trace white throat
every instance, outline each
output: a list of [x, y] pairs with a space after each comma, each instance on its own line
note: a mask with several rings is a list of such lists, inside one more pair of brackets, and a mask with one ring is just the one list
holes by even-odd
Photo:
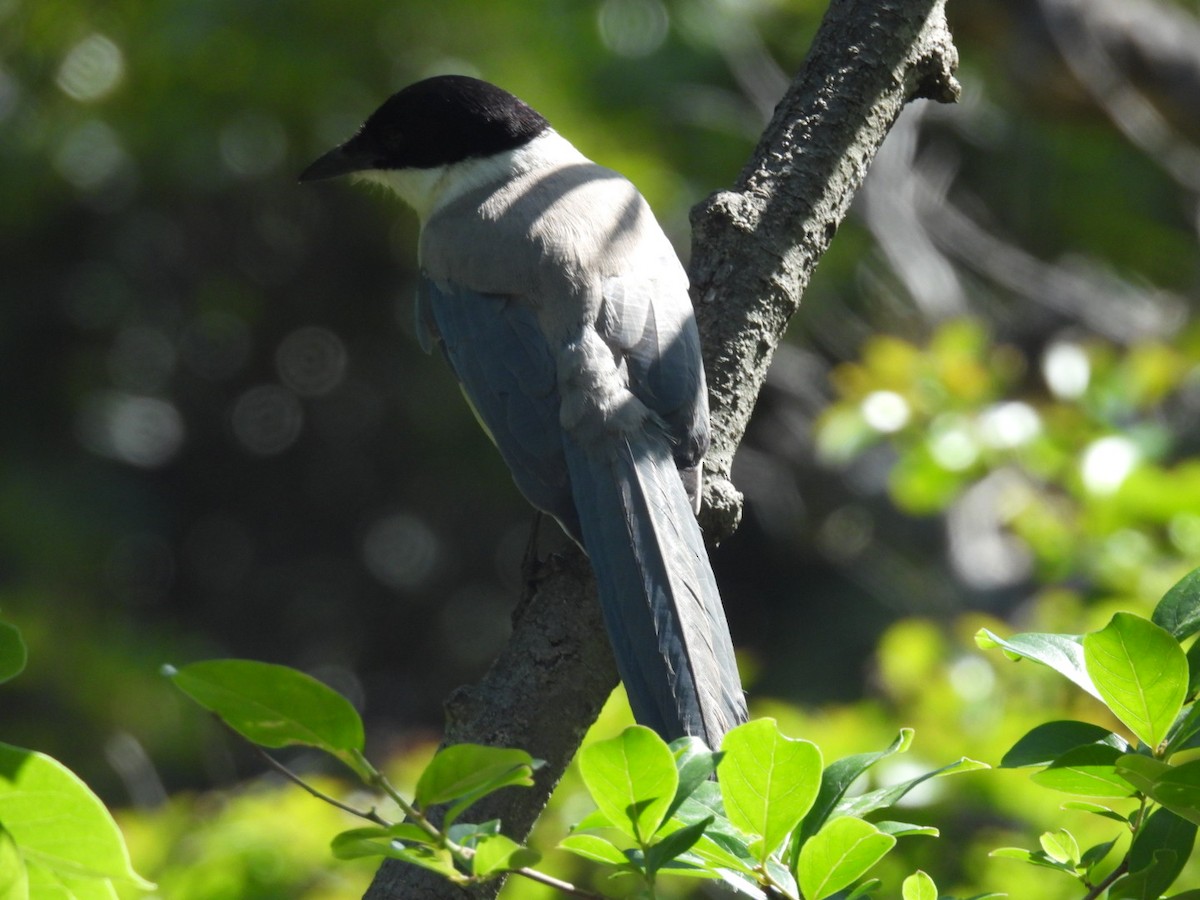
[[491, 184], [499, 185], [525, 172], [585, 161], [585, 157], [564, 138], [552, 129], [548, 130], [522, 146], [487, 157], [469, 159], [447, 165], [425, 169], [373, 169], [357, 173], [358, 179], [382, 185], [392, 191], [416, 211], [422, 225], [436, 212], [471, 190]]

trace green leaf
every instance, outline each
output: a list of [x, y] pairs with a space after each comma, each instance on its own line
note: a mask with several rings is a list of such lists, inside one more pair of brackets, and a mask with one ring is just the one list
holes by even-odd
[[1004, 847], [990, 851], [989, 856], [996, 858], [1014, 859], [1033, 865], [1052, 869], [1074, 875], [1074, 868], [1071, 864], [1060, 862], [1051, 858], [1043, 851], [1029, 851], [1022, 848]]
[[652, 873], [656, 872], [690, 850], [703, 835], [706, 829], [712, 822], [711, 818], [681, 828], [667, 835], [653, 844], [647, 849], [645, 859], [648, 872]]
[[910, 727], [901, 730], [891, 744], [882, 751], [855, 755], [837, 760], [827, 766], [822, 774], [821, 785], [816, 799], [801, 823], [791, 850], [793, 868], [796, 863], [800, 847], [823, 826], [843, 798], [851, 784], [882, 759], [907, 751], [911, 745], [914, 732]]
[[642, 844], [646, 844], [661, 825], [675, 795], [679, 780], [674, 757], [666, 743], [650, 729], [643, 726], [630, 726], [616, 738], [597, 742], [586, 747], [579, 753], [579, 766], [582, 777], [594, 801], [615, 826]]
[[882, 881], [877, 878], [872, 878], [864, 882], [855, 888], [847, 895], [846, 900], [857, 900], [879, 890], [882, 885]]
[[[1129, 875], [1137, 875], [1145, 870], [1154, 869], [1145, 875], [1146, 889], [1149, 895], [1156, 898], [1166, 891], [1179, 875], [1191, 854], [1197, 833], [1197, 823], [1185, 820], [1167, 809], [1159, 808], [1153, 812], [1136, 832], [1127, 856]], [[1173, 853], [1171, 860], [1158, 854], [1162, 849]]]
[[625, 852], [604, 837], [592, 834], [572, 834], [562, 839], [557, 846], [574, 854], [593, 861], [613, 865], [626, 865], [630, 862]]
[[1070, 800], [1060, 805], [1063, 810], [1075, 810], [1087, 812], [1118, 822], [1127, 826], [1130, 818], [1102, 805], [1086, 801]]
[[1189, 669], [1188, 696], [1191, 697], [1195, 696], [1200, 687], [1200, 639], [1193, 642], [1186, 652]]
[[1116, 716], [1141, 740], [1152, 749], [1158, 747], [1179, 714], [1185, 699], [1188, 681], [1186, 655], [1171, 635], [1150, 621], [1130, 613], [1117, 613], [1103, 630], [1085, 636], [1083, 640], [1085, 665], [1102, 698]]
[[1032, 775], [1031, 780], [1042, 786], [1067, 793], [1089, 796], [1110, 797], [1129, 797], [1135, 789], [1118, 770], [1116, 762], [1123, 757], [1120, 751], [1106, 744], [1089, 744], [1070, 750], [1054, 761], [1049, 767]]
[[1185, 707], [1186, 713], [1182, 715], [1171, 731], [1169, 735], [1167, 744], [1163, 751], [1163, 757], [1170, 757], [1172, 754], [1188, 747], [1193, 737], [1200, 732], [1200, 703], [1194, 703], [1189, 707]]
[[201, 706], [219, 716], [227, 725], [252, 742], [265, 747], [275, 748], [297, 744], [315, 747], [334, 755], [365, 778], [368, 774], [359, 757], [364, 745], [364, 733], [361, 718], [348, 700], [318, 680], [289, 667], [250, 660], [228, 659], [197, 662], [178, 668], [164, 667], [164, 672], [186, 694]]
[[922, 870], [918, 870], [906, 878], [902, 884], [902, 900], [938, 900], [938, 894], [936, 885], [933, 879]]
[[821, 900], [854, 882], [878, 862], [896, 844], [896, 838], [882, 832], [870, 823], [858, 818], [842, 817], [831, 821], [807, 842], [800, 852], [797, 875], [801, 890], [806, 900]]
[[758, 839], [750, 849], [761, 862], [775, 852], [811, 807], [819, 790], [822, 762], [820, 750], [811, 742], [786, 737], [780, 732], [774, 719], [764, 718], [738, 726], [726, 734], [722, 748], [726, 755], [720, 765], [719, 784], [727, 816], [733, 825]]
[[1112, 884], [1107, 895], [1110, 900], [1157, 900], [1161, 895], [1159, 885], [1164, 883], [1168, 887], [1171, 881], [1165, 881], [1164, 873], [1177, 870], [1182, 867], [1183, 862], [1178, 860], [1174, 851], [1162, 849], [1154, 849], [1151, 863], [1140, 871], [1128, 873]]
[[1200, 631], [1200, 567], [1186, 575], [1166, 593], [1153, 611], [1152, 622], [1167, 631], [1179, 642]]
[[0, 826], [0, 896], [9, 900], [28, 900], [29, 896], [28, 874], [19, 850], [12, 836], [7, 830]]
[[931, 826], [924, 826], [908, 823], [884, 820], [874, 823], [879, 830], [896, 837], [911, 836], [926, 836], [937, 837], [940, 833], [938, 828]]
[[1070, 863], [1073, 867], [1080, 862], [1081, 854], [1077, 841], [1071, 833], [1064, 829], [1060, 829], [1056, 831], [1043, 833], [1038, 840], [1044, 853], [1052, 859], [1061, 863]]
[[396, 848], [394, 842], [401, 841], [422, 844], [432, 844], [435, 839], [414, 823], [399, 823], [389, 826], [368, 826], [347, 830], [336, 835], [331, 842], [331, 852], [337, 859], [351, 859], [374, 856], [390, 857]]
[[1097, 698], [1102, 699], [1087, 671], [1083, 654], [1082, 637], [1077, 635], [1045, 633], [1025, 633], [1014, 635], [1007, 639], [1001, 638], [984, 627], [975, 634], [976, 644], [984, 649], [999, 647], [1012, 659], [1029, 659], [1054, 669]]
[[1117, 838], [1109, 841], [1094, 845], [1082, 853], [1079, 863], [1080, 867], [1090, 874], [1093, 869], [1104, 859], [1116, 844]]
[[674, 756], [679, 780], [675, 795], [664, 817], [669, 819], [684, 801], [689, 797], [702, 785], [707, 782], [716, 769], [724, 754], [712, 751], [700, 739], [689, 736], [673, 741], [669, 746]]
[[1117, 769], [1141, 790], [1158, 803], [1190, 822], [1200, 824], [1200, 760], [1194, 760], [1179, 766], [1171, 766], [1140, 755], [1128, 755], [1120, 758]]
[[932, 778], [953, 774], [958, 774], [991, 768], [985, 763], [963, 757], [957, 761], [937, 769], [892, 786], [886, 787], [851, 798], [840, 803], [835, 811], [837, 815], [863, 816], [870, 812], [891, 806], [918, 785]]
[[443, 823], [448, 827], [463, 811], [483, 797], [508, 786], [532, 786], [532, 772], [537, 764], [527, 752], [517, 749], [492, 747], [470, 743], [452, 745], [439, 750], [419, 777], [415, 793], [415, 803], [422, 809], [435, 805], [459, 800], [444, 816]]
[[485, 836], [476, 846], [472, 862], [472, 871], [475, 876], [483, 878], [502, 872], [517, 870], [534, 865], [541, 859], [540, 854], [529, 848], [521, 845], [501, 834]]
[[1046, 765], [1076, 747], [1096, 743], [1109, 744], [1122, 753], [1128, 752], [1128, 745], [1121, 737], [1097, 725], [1081, 722], [1064, 720], [1049, 722], [1036, 726], [1017, 742], [1003, 757], [1000, 764], [1000, 768], [1011, 768]]
[[0, 822], [11, 841], [15, 843], [27, 867], [30, 884], [48, 879], [66, 881], [115, 880], [148, 889], [155, 887], [134, 872], [121, 831], [103, 804], [78, 777], [56, 760], [43, 754], [0, 743]]
[[11, 624], [0, 622], [0, 684], [8, 681], [20, 674], [25, 667], [27, 659], [27, 650], [19, 630]]

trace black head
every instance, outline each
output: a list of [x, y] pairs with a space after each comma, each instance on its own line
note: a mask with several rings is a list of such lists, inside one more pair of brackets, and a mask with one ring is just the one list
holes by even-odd
[[303, 182], [369, 169], [432, 168], [473, 158], [481, 158], [519, 147], [549, 128], [547, 120], [521, 100], [490, 83], [463, 75], [437, 76], [412, 84], [391, 96], [348, 141], [318, 159], [299, 176]]

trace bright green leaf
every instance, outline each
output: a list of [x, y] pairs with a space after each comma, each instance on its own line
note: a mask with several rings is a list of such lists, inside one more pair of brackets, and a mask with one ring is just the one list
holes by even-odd
[[786, 737], [780, 732], [774, 719], [764, 718], [738, 726], [726, 734], [721, 748], [726, 754], [719, 768], [719, 784], [727, 816], [734, 826], [759, 839], [752, 849], [759, 861], [765, 861], [782, 843], [811, 807], [819, 790], [822, 762], [820, 750], [811, 742]]
[[886, 820], [873, 823], [879, 830], [896, 837], [911, 836], [923, 836], [938, 837], [940, 832], [938, 828], [931, 826], [924, 826], [913, 824]]
[[262, 746], [274, 748], [297, 744], [319, 748], [337, 757], [361, 775], [367, 775], [358, 757], [364, 746], [363, 725], [358, 713], [346, 698], [316, 679], [289, 667], [250, 660], [228, 659], [197, 662], [179, 668], [165, 667], [164, 671], [180, 689], [200, 705], [219, 716], [224, 722], [247, 739]]
[[1134, 792], [1134, 787], [1118, 771], [1116, 762], [1123, 757], [1120, 751], [1106, 744], [1089, 744], [1070, 750], [1054, 761], [1049, 767], [1032, 775], [1031, 780], [1042, 786], [1067, 793], [1103, 797], [1128, 797]]
[[1047, 666], [1063, 675], [1092, 695], [1102, 699], [1086, 669], [1081, 636], [1075, 635], [1047, 633], [1022, 633], [1003, 639], [984, 627], [975, 634], [976, 644], [984, 649], [999, 647], [1012, 659], [1029, 659]]
[[0, 825], [0, 896], [9, 900], [28, 900], [29, 896], [28, 876], [24, 862], [13, 838], [4, 828]]
[[936, 885], [933, 879], [922, 870], [918, 870], [906, 878], [902, 884], [902, 900], [938, 900], [938, 894]]
[[806, 900], [821, 900], [854, 882], [878, 862], [896, 844], [896, 838], [881, 832], [872, 824], [858, 818], [842, 817], [831, 821], [806, 843], [800, 853], [797, 873], [800, 886]]
[[19, 631], [16, 627], [0, 621], [0, 683], [10, 680], [18, 675], [25, 667], [27, 659], [27, 652], [26, 647]]
[[502, 872], [525, 868], [536, 864], [540, 859], [540, 854], [529, 848], [521, 845], [501, 834], [486, 836], [477, 844], [472, 861], [472, 872], [478, 877], [486, 877]]
[[1153, 611], [1152, 621], [1168, 632], [1179, 642], [1200, 630], [1200, 567], [1186, 575], [1166, 593]]
[[459, 800], [445, 815], [443, 823], [447, 826], [476, 801], [502, 788], [515, 785], [530, 786], [535, 762], [527, 752], [517, 749], [492, 747], [475, 744], [455, 744], [439, 750], [419, 777], [414, 800], [422, 808]]
[[1044, 723], [1035, 727], [1017, 742], [1002, 758], [1000, 768], [1010, 768], [1045, 765], [1076, 747], [1096, 743], [1109, 744], [1122, 753], [1128, 752], [1128, 744], [1118, 736], [1099, 726], [1088, 723], [1064, 720]]
[[1014, 859], [1033, 865], [1052, 869], [1074, 875], [1074, 869], [1071, 864], [1059, 862], [1046, 855], [1044, 851], [1029, 851], [1022, 848], [1004, 847], [990, 851], [989, 856], [996, 858]]
[[629, 861], [625, 851], [615, 845], [610, 841], [600, 836], [591, 834], [571, 834], [561, 840], [557, 846], [561, 849], [567, 850], [579, 856], [597, 862], [615, 865], [626, 865]]
[[110, 879], [149, 889], [154, 887], [134, 872], [121, 832], [104, 805], [77, 776], [59, 762], [43, 754], [0, 743], [0, 823], [19, 849], [27, 867], [30, 884], [46, 878], [99, 881]]
[[1064, 829], [1060, 829], [1056, 831], [1043, 833], [1038, 840], [1044, 853], [1052, 859], [1058, 862], [1075, 865], [1080, 862], [1081, 855], [1079, 846], [1074, 836]]
[[433, 838], [415, 823], [400, 823], [390, 826], [368, 826], [347, 830], [336, 835], [331, 842], [331, 852], [338, 859], [352, 859], [373, 856], [391, 857], [395, 848], [394, 841], [429, 844], [433, 842]]
[[1083, 642], [1085, 662], [1089, 675], [1104, 701], [1118, 718], [1141, 740], [1151, 748], [1158, 747], [1181, 710], [1187, 690], [1188, 672], [1186, 657], [1176, 640], [1160, 627], [1145, 619], [1129, 613], [1117, 613], [1103, 630], [1085, 636]]
[[1127, 825], [1129, 820], [1127, 816], [1121, 814], [1103, 805], [1085, 801], [1072, 800], [1061, 803], [1061, 809], [1083, 811]]
[[33, 859], [26, 859], [28, 879], [29, 896], [35, 900], [99, 900], [118, 900], [118, 896], [113, 880], [105, 878], [97, 878], [65, 871], [61, 869], [48, 867]]
[[615, 738], [594, 743], [584, 748], [579, 755], [580, 773], [594, 801], [614, 825], [641, 843], [647, 843], [662, 823], [675, 795], [679, 780], [674, 757], [666, 743], [650, 729], [643, 726], [630, 726]]

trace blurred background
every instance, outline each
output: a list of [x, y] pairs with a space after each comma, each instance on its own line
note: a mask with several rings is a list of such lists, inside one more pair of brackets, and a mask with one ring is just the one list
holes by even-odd
[[[0, 0], [0, 556], [0, 615], [21, 627], [32, 649], [29, 670], [1, 694], [0, 739], [55, 754], [119, 810], [140, 868], [169, 897], [357, 897], [370, 869], [327, 860], [328, 837], [351, 823], [260, 776], [262, 765], [176, 694], [158, 673], [161, 664], [235, 655], [300, 666], [349, 694], [365, 713], [373, 753], [404, 774], [437, 740], [446, 692], [479, 676], [506, 638], [532, 515], [469, 413], [442, 361], [420, 353], [411, 328], [416, 219], [391, 198], [347, 184], [296, 185], [299, 169], [346, 136], [394, 89], [445, 71], [484, 76], [526, 99], [589, 156], [628, 175], [647, 196], [686, 262], [689, 207], [733, 181], [807, 47], [827, 4], [813, 0], [468, 0], [320, 2]], [[961, 54], [962, 102], [950, 108], [921, 102], [904, 112], [815, 278], [776, 362], [733, 473], [748, 502], [743, 526], [713, 557], [755, 710], [822, 744], [827, 758], [884, 747], [901, 724], [917, 726], [917, 764], [937, 766], [966, 753], [990, 763], [1052, 707], [1074, 701], [1049, 673], [980, 654], [969, 640], [974, 629], [1082, 631], [1101, 626], [1116, 608], [1142, 611], [1200, 560], [1200, 335], [1191, 315], [1200, 283], [1200, 4], [1193, 0], [952, 0], [948, 12]], [[1027, 845], [1061, 814], [1017, 773], [983, 774], [915, 798], [911, 818], [940, 825], [944, 836], [907, 851], [948, 889], [1056, 898], [1047, 875], [1022, 894], [1019, 864], [985, 857], [999, 842]], [[569, 786], [550, 823], [571, 821]], [[1083, 702], [1062, 714], [1096, 718]]]

